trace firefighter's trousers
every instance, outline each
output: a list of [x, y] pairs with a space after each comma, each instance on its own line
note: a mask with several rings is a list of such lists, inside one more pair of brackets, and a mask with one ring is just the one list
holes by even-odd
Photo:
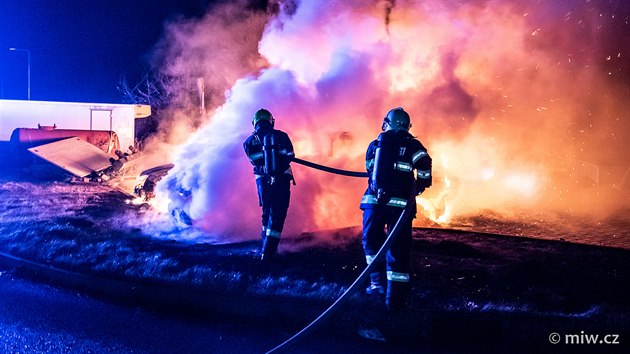
[[262, 208], [262, 230], [261, 237], [263, 242], [262, 253], [267, 257], [273, 256], [276, 252], [280, 239], [286, 217], [290, 199], [290, 180], [286, 176], [282, 176], [271, 183], [271, 179], [267, 177], [261, 177], [256, 180], [260, 205]]
[[[406, 220], [386, 256], [386, 267], [378, 265], [379, 270], [371, 274], [372, 284], [383, 286], [383, 272], [386, 268], [387, 283], [386, 303], [389, 310], [399, 310], [404, 304], [409, 288], [410, 275], [409, 269], [412, 228], [412, 219]], [[394, 227], [404, 209], [394, 206], [376, 205], [372, 207], [363, 209], [363, 230], [362, 241], [367, 263], [371, 263], [385, 241], [387, 236], [386, 229], [390, 230]]]

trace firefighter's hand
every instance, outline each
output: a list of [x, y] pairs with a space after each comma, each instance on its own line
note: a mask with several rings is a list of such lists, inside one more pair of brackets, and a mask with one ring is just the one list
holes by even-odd
[[377, 197], [376, 195], [377, 201], [377, 203], [382, 205], [387, 204], [389, 200], [389, 196], [382, 190], [384, 189], [379, 189], [377, 192]]
[[374, 183], [370, 183], [368, 186], [370, 191], [375, 194], [378, 194], [378, 188], [376, 188], [376, 184]]
[[422, 183], [418, 180], [416, 180], [416, 195], [419, 195], [423, 193], [427, 186], [423, 183]]

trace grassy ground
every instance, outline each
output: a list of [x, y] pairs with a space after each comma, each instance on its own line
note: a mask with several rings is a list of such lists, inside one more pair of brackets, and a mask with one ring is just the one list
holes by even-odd
[[[570, 230], [549, 225], [536, 225], [518, 220], [504, 220], [495, 214], [459, 220], [463, 230], [432, 228], [414, 230], [412, 293], [408, 312], [393, 317], [382, 311], [382, 299], [356, 294], [333, 319], [327, 328], [352, 333], [358, 328], [374, 325], [383, 329], [390, 341], [404, 344], [404, 348], [426, 348], [431, 350], [492, 352], [571, 349], [566, 345], [559, 347], [549, 343], [549, 334], [620, 334], [622, 342], [630, 342], [630, 301], [626, 286], [630, 283], [629, 250], [523, 237], [531, 229], [533, 236], [550, 239], [571, 239]], [[184, 230], [181, 239], [156, 238], [129, 224], [129, 220], [142, 217], [145, 208], [125, 203], [127, 197], [105, 186], [46, 181], [34, 182], [7, 175], [0, 177], [0, 252], [71, 271], [99, 277], [173, 289], [184, 295], [179, 305], [193, 309], [202, 303], [205, 310], [270, 319], [289, 329], [298, 329], [314, 318], [342, 293], [365, 266], [360, 244], [360, 229], [354, 228], [326, 232], [326, 239], [337, 241], [319, 246], [317, 233], [299, 235], [283, 240], [284, 253], [273, 263], [262, 265], [256, 257], [257, 241], [218, 245], [188, 241]], [[623, 213], [605, 223], [605, 227], [627, 237], [628, 213]], [[508, 234], [523, 235], [518, 237], [479, 232], [480, 230]], [[582, 232], [598, 232], [595, 226], [581, 228]]]

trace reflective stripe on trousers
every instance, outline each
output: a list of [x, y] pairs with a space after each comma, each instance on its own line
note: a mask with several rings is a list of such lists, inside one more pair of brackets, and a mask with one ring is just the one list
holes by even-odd
[[279, 238], [281, 237], [281, 233], [280, 232], [269, 229], [267, 229], [266, 232], [266, 236], [271, 237]]
[[[401, 198], [393, 197], [392, 197], [386, 205], [388, 206], [392, 206], [396, 207], [405, 208], [407, 204], [407, 200]], [[376, 196], [372, 195], [364, 195], [361, 200], [361, 204], [368, 204], [377, 205], [378, 203]]]
[[410, 277], [408, 273], [403, 273], [391, 271], [387, 271], [387, 279], [390, 281], [405, 282], [409, 282]]

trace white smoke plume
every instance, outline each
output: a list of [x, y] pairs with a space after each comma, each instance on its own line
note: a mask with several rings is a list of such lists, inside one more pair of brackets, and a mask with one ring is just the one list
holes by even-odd
[[[629, 97], [628, 8], [622, 1], [513, 2], [503, 1], [303, 1], [274, 1], [267, 12], [249, 10], [242, 4], [217, 6], [202, 19], [170, 24], [159, 55], [170, 75], [192, 83], [191, 78], [204, 77], [208, 94], [208, 111], [200, 120], [191, 107], [173, 115], [169, 142], [180, 144], [172, 157], [175, 168], [159, 185], [158, 198], [188, 212], [197, 228], [214, 235], [229, 235], [230, 240], [256, 238], [260, 229], [260, 212], [250, 165], [241, 144], [252, 131], [251, 120], [255, 111], [264, 106], [276, 117], [276, 128], [287, 131], [300, 158], [344, 169], [363, 171], [365, 147], [379, 134], [382, 118], [389, 109], [402, 106], [412, 115], [412, 131], [427, 147], [434, 160], [434, 185], [426, 194], [426, 199], [442, 213], [446, 205], [454, 216], [489, 209], [505, 214], [514, 209], [533, 209], [603, 214], [625, 203], [630, 183], [630, 129], [627, 107]], [[361, 224], [358, 203], [366, 186], [365, 180], [330, 175], [294, 165], [296, 180], [284, 234]], [[193, 98], [185, 102], [195, 107]]]

